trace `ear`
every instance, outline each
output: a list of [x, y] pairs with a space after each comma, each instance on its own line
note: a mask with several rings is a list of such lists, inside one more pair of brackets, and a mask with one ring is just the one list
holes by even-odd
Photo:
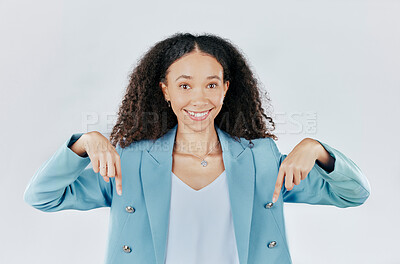
[[224, 85], [224, 96], [225, 96], [228, 90], [230, 82], [228, 81], [226, 81]]
[[162, 91], [164, 95], [165, 100], [170, 100], [168, 91], [168, 87], [164, 84], [166, 83], [160, 82], [159, 85], [162, 90]]

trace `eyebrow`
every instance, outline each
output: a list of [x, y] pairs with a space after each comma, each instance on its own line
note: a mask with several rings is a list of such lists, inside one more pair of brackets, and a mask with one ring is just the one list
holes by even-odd
[[[186, 75], [182, 75], [178, 77], [175, 81], [176, 81], [181, 78], [189, 79], [193, 79], [193, 77], [191, 76]], [[213, 76], [208, 76], [207, 79], [213, 79], [215, 78], [221, 81], [220, 77], [216, 75], [211, 75]]]

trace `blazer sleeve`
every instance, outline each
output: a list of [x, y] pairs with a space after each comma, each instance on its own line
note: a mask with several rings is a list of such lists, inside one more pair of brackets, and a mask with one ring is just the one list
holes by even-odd
[[[24, 194], [24, 201], [35, 208], [45, 212], [54, 212], [68, 209], [83, 210], [88, 210], [101, 207], [110, 207], [113, 193], [113, 188], [111, 179], [107, 184], [99, 173], [95, 173], [92, 168], [86, 168], [90, 163], [90, 159], [88, 156], [82, 157], [73, 152], [70, 148], [84, 133], [78, 133], [72, 135], [35, 173], [26, 187]], [[117, 152], [121, 155], [119, 149], [117, 145]]]
[[[284, 202], [295, 203], [301, 203], [325, 205], [331, 205], [342, 208], [359, 206], [365, 202], [369, 196], [371, 188], [369, 182], [360, 169], [353, 161], [338, 150], [321, 141], [317, 140], [334, 159], [334, 169], [330, 172], [326, 171], [315, 162], [313, 167], [305, 179], [301, 181], [299, 185], [294, 185], [293, 189], [288, 191], [283, 183], [281, 193]], [[280, 153], [274, 141], [273, 140], [272, 145], [279, 168], [281, 164], [288, 155]]]

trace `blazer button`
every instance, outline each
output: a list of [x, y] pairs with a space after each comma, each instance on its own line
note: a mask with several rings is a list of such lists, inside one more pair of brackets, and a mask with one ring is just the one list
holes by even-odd
[[254, 144], [254, 143], [250, 141], [249, 145], [248, 143], [249, 148], [253, 148]]
[[276, 246], [277, 242], [275, 241], [273, 241], [268, 244], [268, 248], [272, 248]]
[[272, 204], [274, 203], [270, 202], [266, 204], [265, 203], [265, 208], [268, 209], [272, 207], [274, 205]]
[[125, 253], [130, 253], [131, 252], [131, 248], [129, 246], [125, 245], [124, 244], [123, 249]]
[[126, 211], [129, 213], [134, 213], [135, 211], [135, 209], [134, 208], [130, 206], [126, 206]]

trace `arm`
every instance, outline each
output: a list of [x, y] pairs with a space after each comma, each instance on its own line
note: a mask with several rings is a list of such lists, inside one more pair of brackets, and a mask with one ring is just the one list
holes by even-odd
[[332, 172], [334, 170], [335, 162], [335, 158], [330, 155], [319, 141], [315, 140], [312, 141], [315, 142], [318, 148], [317, 149], [317, 157], [316, 161], [315, 161], [318, 166], [328, 173]]
[[[341, 208], [358, 206], [364, 203], [370, 194], [370, 186], [368, 181], [359, 168], [354, 162], [339, 151], [331, 147], [328, 144], [315, 140], [319, 142], [325, 151], [320, 151], [317, 159], [313, 167], [305, 179], [301, 181], [299, 185], [295, 185], [291, 191], [287, 190], [282, 184], [281, 194], [283, 197], [284, 202], [297, 203], [317, 204], [324, 205], [333, 205]], [[278, 168], [287, 156], [280, 153], [274, 141], [271, 141], [272, 147], [276, 157]], [[330, 154], [328, 158], [326, 154]]]
[[[70, 147], [84, 134], [78, 133], [72, 135], [36, 172], [30, 181], [24, 192], [24, 201], [35, 208], [47, 212], [54, 212], [68, 209], [83, 210], [88, 210], [100, 207], [110, 207], [113, 193], [112, 180], [108, 183], [104, 181], [100, 173], [95, 173], [92, 168], [85, 169], [90, 162], [90, 158], [87, 155], [81, 156], [72, 151]], [[119, 145], [116, 150], [120, 152]]]

